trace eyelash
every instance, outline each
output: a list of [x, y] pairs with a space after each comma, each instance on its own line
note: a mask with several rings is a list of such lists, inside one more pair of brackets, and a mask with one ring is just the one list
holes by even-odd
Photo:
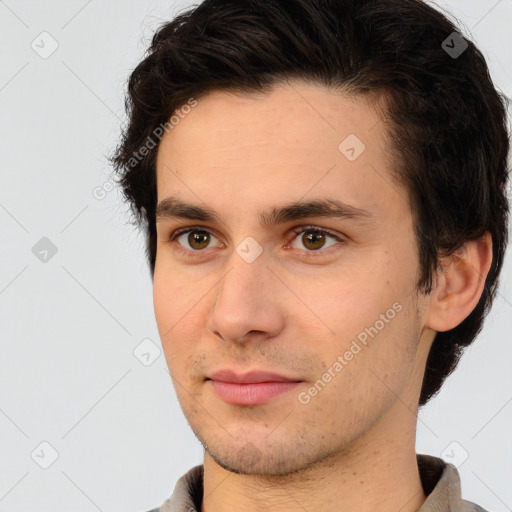
[[[327, 229], [321, 228], [317, 226], [301, 226], [291, 230], [296, 236], [289, 241], [287, 245], [295, 240], [295, 239], [300, 233], [307, 232], [311, 232], [317, 234], [324, 234], [336, 240], [339, 244], [333, 244], [323, 251], [322, 248], [316, 250], [305, 250], [304, 252], [307, 257], [315, 257], [322, 256], [329, 252], [329, 249], [345, 242], [339, 235]], [[173, 232], [165, 243], [174, 243], [177, 238], [184, 234], [196, 231], [206, 233], [215, 236], [209, 230], [199, 226], [193, 226], [189, 227], [181, 228]], [[205, 252], [209, 249], [196, 250], [190, 249], [186, 249], [176, 242], [177, 250], [189, 257], [202, 257], [204, 252]], [[297, 251], [301, 249], [293, 249]]]

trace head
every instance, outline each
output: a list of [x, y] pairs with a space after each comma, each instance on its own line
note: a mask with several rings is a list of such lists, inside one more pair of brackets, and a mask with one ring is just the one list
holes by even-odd
[[[507, 241], [508, 203], [506, 198], [508, 141], [505, 100], [494, 87], [482, 54], [472, 43], [455, 59], [441, 45], [457, 28], [442, 14], [421, 0], [230, 1], [207, 0], [163, 25], [155, 35], [147, 55], [130, 76], [127, 103], [129, 123], [112, 161], [124, 193], [147, 239], [147, 255], [153, 280], [156, 319], [179, 400], [195, 433], [228, 468], [228, 445], [260, 456], [272, 447], [273, 461], [262, 457], [261, 473], [283, 472], [306, 465], [349, 444], [391, 409], [402, 394], [421, 407], [429, 402], [455, 368], [464, 349], [475, 340], [495, 296]], [[215, 397], [204, 378], [212, 371], [227, 367], [281, 370], [300, 381], [294, 405], [283, 395], [265, 406], [247, 407], [226, 404]], [[340, 218], [320, 216], [319, 200], [335, 200], [353, 207]], [[279, 437], [269, 426], [285, 405], [293, 420]], [[309, 214], [298, 220], [299, 206], [285, 208], [280, 217], [271, 211], [309, 200]], [[207, 433], [223, 430], [226, 438], [217, 447]], [[322, 233], [295, 230], [306, 223], [327, 230]], [[171, 196], [200, 209], [163, 201]], [[346, 365], [337, 358], [349, 350], [353, 355]], [[192, 222], [168, 215], [186, 211]], [[241, 256], [244, 251], [256, 256], [250, 263]], [[286, 439], [295, 439], [293, 458]], [[190, 228], [185, 235], [176, 234], [180, 225]], [[329, 432], [341, 432], [337, 438], [324, 439]], [[307, 390], [320, 379], [316, 394]]]

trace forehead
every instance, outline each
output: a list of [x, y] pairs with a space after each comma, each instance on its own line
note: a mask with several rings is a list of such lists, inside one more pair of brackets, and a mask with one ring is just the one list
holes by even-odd
[[[336, 151], [340, 137], [353, 133], [364, 139], [381, 120], [373, 105], [375, 96], [354, 96], [340, 90], [327, 89], [323, 86], [301, 82], [285, 82], [264, 93], [237, 93], [226, 91], [213, 91], [200, 98], [196, 106], [188, 110], [186, 114], [181, 114], [178, 121], [164, 137], [164, 139], [178, 138], [182, 135], [186, 136], [189, 149], [200, 150], [229, 148], [230, 143], [237, 140], [245, 142], [251, 146], [259, 143], [268, 144], [270, 138], [285, 142], [294, 142], [300, 139], [301, 143], [309, 146], [323, 140], [323, 150], [330, 145]], [[204, 136], [208, 129], [208, 138]]]
[[[391, 177], [392, 153], [385, 127], [371, 100], [365, 97], [356, 97], [317, 85], [296, 82], [281, 84], [265, 94], [245, 94], [217, 91], [208, 94], [199, 100], [161, 140], [157, 157], [157, 184], [159, 201], [169, 195], [196, 202], [204, 196], [213, 208], [215, 203], [230, 197], [232, 208], [237, 205], [236, 198], [243, 194], [246, 205], [259, 205], [297, 200], [311, 193], [316, 196], [336, 194], [343, 201], [363, 208], [397, 200], [397, 194], [405, 200], [404, 193]], [[217, 194], [212, 198], [212, 186]]]

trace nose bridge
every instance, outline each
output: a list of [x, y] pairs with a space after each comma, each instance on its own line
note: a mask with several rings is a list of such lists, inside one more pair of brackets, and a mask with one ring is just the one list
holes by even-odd
[[254, 247], [247, 242], [242, 242], [231, 255], [228, 264], [228, 272], [222, 280], [218, 289], [217, 304], [222, 301], [229, 305], [230, 301], [235, 301], [239, 308], [250, 307], [261, 307], [261, 296], [266, 294], [266, 288], [269, 284], [269, 275], [273, 275], [267, 267], [268, 263], [262, 249], [257, 255]]
[[283, 320], [279, 305], [274, 276], [268, 267], [268, 261], [262, 249], [258, 249], [251, 240], [247, 240], [242, 242], [230, 256], [227, 266], [227, 271], [216, 290], [216, 295], [208, 323], [208, 329], [225, 339], [236, 340], [243, 338], [246, 334], [252, 331], [258, 331], [273, 336], [282, 328]]

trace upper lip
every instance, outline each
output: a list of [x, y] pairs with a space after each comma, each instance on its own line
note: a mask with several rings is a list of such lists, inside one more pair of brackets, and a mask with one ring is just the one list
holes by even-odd
[[300, 382], [300, 380], [289, 378], [279, 374], [265, 371], [254, 370], [243, 374], [238, 374], [233, 371], [228, 369], [224, 369], [213, 373], [207, 379], [212, 380], [236, 383], [251, 383], [274, 382]]

